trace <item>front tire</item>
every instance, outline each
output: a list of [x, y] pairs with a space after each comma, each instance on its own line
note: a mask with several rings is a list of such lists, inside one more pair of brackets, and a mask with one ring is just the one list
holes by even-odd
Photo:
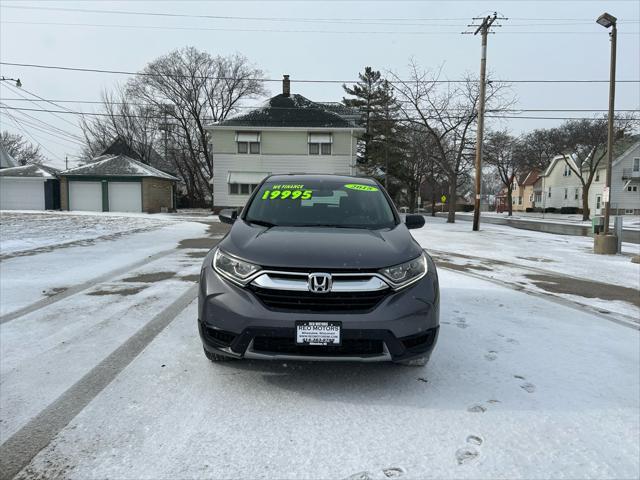
[[212, 362], [222, 362], [235, 360], [231, 357], [210, 352], [203, 348], [205, 356]]

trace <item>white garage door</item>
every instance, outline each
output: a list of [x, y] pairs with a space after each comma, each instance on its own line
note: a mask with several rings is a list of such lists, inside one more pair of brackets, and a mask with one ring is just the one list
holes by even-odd
[[44, 184], [44, 179], [18, 178], [0, 178], [0, 209], [5, 210], [45, 210]]
[[109, 196], [109, 211], [118, 212], [142, 212], [141, 182], [108, 182]]
[[69, 210], [88, 211], [103, 211], [102, 204], [102, 187], [101, 182], [75, 181], [69, 181]]

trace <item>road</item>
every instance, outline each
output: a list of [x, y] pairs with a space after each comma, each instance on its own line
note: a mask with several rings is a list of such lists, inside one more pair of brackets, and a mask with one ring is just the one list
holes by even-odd
[[[46, 303], [33, 304], [1, 325], [0, 478], [361, 478], [576, 478], [593, 477], [636, 478], [639, 474], [640, 357], [637, 331], [588, 311], [581, 311], [452, 270], [442, 263], [440, 273], [442, 290], [441, 335], [430, 365], [420, 369], [393, 365], [233, 362], [213, 365], [203, 355], [196, 328], [195, 282], [201, 257], [219, 238], [225, 226], [213, 223], [203, 237], [183, 239], [161, 256], [133, 259], [131, 269], [81, 282]], [[103, 254], [99, 245], [66, 248], [69, 255]], [[27, 257], [44, 263], [51, 252]]]

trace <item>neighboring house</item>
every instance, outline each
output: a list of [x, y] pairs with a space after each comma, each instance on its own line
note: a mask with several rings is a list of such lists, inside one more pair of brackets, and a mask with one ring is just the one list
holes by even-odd
[[514, 174], [512, 182], [512, 211], [524, 211], [523, 204], [523, 192], [522, 181], [524, 180], [524, 176], [519, 177]]
[[514, 211], [519, 211], [523, 212], [530, 211], [536, 207], [534, 186], [539, 178], [540, 173], [537, 169], [533, 169], [521, 177], [518, 187], [518, 201], [517, 208], [514, 204]]
[[12, 157], [3, 145], [0, 145], [0, 169], [9, 168], [18, 166], [18, 162]]
[[[536, 207], [543, 208], [552, 208], [559, 209], [566, 207], [582, 209], [582, 186], [580, 180], [567, 164], [563, 155], [558, 155], [552, 159], [551, 163], [534, 184], [533, 190]], [[577, 170], [577, 167], [571, 156], [566, 156], [567, 161], [572, 163], [573, 168]]]
[[[637, 138], [626, 141], [618, 140], [614, 149], [614, 160], [612, 164], [611, 199], [611, 215], [635, 214], [640, 216], [640, 142]], [[606, 156], [601, 162], [592, 183], [589, 193], [589, 207], [592, 215], [600, 215], [604, 214], [603, 194], [606, 183]]]
[[289, 77], [285, 74], [282, 93], [269, 99], [262, 108], [207, 126], [213, 151], [213, 183], [214, 206], [218, 208], [243, 206], [256, 186], [269, 174], [296, 173], [320, 173], [357, 175], [356, 156], [357, 135], [364, 131], [352, 122], [357, 118], [352, 109], [340, 107], [336, 104], [322, 104], [314, 102], [298, 94], [291, 94]]
[[174, 209], [175, 189], [177, 178], [123, 154], [117, 155], [104, 155], [96, 158], [90, 163], [60, 173], [61, 185], [61, 205], [63, 210], [134, 212], [154, 213]]
[[41, 165], [28, 164], [23, 166], [18, 166], [0, 169], [0, 210], [51, 210], [60, 208], [60, 186], [55, 169]]

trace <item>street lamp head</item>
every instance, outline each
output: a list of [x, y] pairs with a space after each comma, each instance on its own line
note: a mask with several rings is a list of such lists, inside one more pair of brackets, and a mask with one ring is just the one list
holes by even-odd
[[606, 28], [609, 28], [616, 25], [617, 18], [610, 14], [605, 12], [597, 18], [596, 22], [602, 26]]

